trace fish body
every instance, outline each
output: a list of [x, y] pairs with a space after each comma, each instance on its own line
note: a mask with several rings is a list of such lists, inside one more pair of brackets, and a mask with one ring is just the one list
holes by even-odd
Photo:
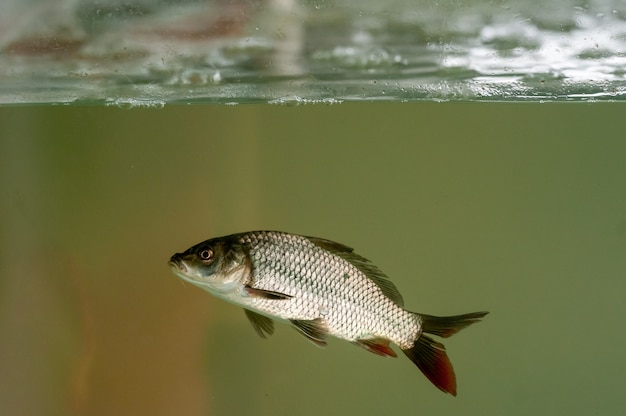
[[273, 231], [252, 231], [207, 240], [171, 257], [169, 264], [176, 275], [222, 299], [244, 308], [246, 315], [259, 335], [263, 337], [273, 334], [273, 320], [290, 323], [317, 346], [325, 347], [328, 335], [354, 343], [378, 355], [396, 357], [390, 343], [396, 344], [440, 390], [456, 395], [456, 382], [454, 372], [442, 344], [428, 337], [425, 333], [446, 337], [481, 319], [487, 312], [480, 312], [448, 317], [435, 317], [404, 310], [402, 297], [393, 283], [371, 262], [355, 253], [352, 248], [329, 240]]

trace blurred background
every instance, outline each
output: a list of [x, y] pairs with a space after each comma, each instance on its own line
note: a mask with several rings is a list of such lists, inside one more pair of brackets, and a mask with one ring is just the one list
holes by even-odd
[[[620, 401], [626, 340], [620, 329], [626, 282], [626, 154], [624, 109], [623, 98], [626, 39], [626, 10], [622, 1], [441, 1], [288, 1], [4, 0], [0, 5], [0, 238], [0, 415], [286, 415], [416, 413], [445, 415], [616, 414], [624, 407]], [[458, 379], [458, 398], [442, 394], [406, 358], [383, 359], [335, 339], [322, 351], [286, 326], [277, 326], [274, 336], [264, 341], [252, 330], [242, 311], [180, 281], [167, 267], [169, 256], [207, 238], [254, 229], [273, 229], [328, 238], [353, 247], [387, 273], [401, 291], [408, 309], [437, 316], [489, 310], [487, 319], [445, 342]]]

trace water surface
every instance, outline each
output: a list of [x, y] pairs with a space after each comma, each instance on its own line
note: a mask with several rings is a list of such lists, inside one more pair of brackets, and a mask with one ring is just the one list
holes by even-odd
[[262, 102], [299, 104], [308, 102], [452, 100], [471, 101], [622, 100], [626, 90], [626, 3], [620, 0], [596, 0], [581, 2], [573, 0], [475, 1], [321, 0], [308, 1], [286, 0], [181, 0], [177, 1], [115, 0], [5, 0], [0, 8], [0, 104], [51, 103], [95, 103], [122, 106], [162, 106], [168, 103], [229, 103]]

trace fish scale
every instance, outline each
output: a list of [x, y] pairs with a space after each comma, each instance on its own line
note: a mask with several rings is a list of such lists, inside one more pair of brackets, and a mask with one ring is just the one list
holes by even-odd
[[274, 332], [273, 320], [283, 321], [292, 325], [309, 340], [321, 347], [326, 346], [326, 338], [330, 335], [356, 344], [378, 355], [396, 357], [390, 343], [395, 343], [437, 388], [456, 396], [456, 377], [443, 345], [424, 334], [448, 337], [485, 316], [488, 312], [478, 312], [455, 316], [439, 317], [411, 312], [404, 309], [402, 297], [391, 281], [374, 265], [347, 246], [324, 239], [274, 231], [252, 231], [207, 240], [171, 257], [169, 264], [176, 275], [222, 299], [244, 308], [247, 317], [258, 334], [264, 338]]
[[[239, 242], [251, 245], [250, 253], [255, 274], [253, 278], [255, 287], [271, 291], [278, 291], [292, 296], [296, 301], [286, 302], [280, 310], [281, 318], [305, 320], [322, 318], [331, 335], [352, 341], [362, 338], [385, 337], [403, 348], [409, 348], [421, 328], [418, 320], [415, 316], [399, 307], [382, 294], [381, 290], [362, 273], [344, 259], [323, 251], [304, 237], [270, 232], [242, 236]], [[260, 300], [254, 304], [262, 312], [275, 314], [277, 300]], [[329, 309], [339, 312], [325, 317], [319, 313], [320, 309]], [[301, 265], [302, 269], [310, 271], [309, 275], [296, 272], [296, 265]], [[282, 256], [274, 255], [281, 251], [286, 254]], [[352, 276], [346, 279], [344, 270]], [[271, 262], [263, 261], [268, 258], [272, 258]]]

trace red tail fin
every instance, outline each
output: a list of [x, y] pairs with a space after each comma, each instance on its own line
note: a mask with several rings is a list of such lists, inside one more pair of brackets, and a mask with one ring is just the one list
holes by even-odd
[[414, 362], [423, 373], [436, 387], [445, 392], [456, 396], [456, 380], [453, 368], [446, 354], [444, 345], [433, 340], [425, 335], [421, 335], [412, 348], [403, 350], [406, 356]]
[[468, 314], [448, 317], [438, 317], [425, 315], [421, 315], [420, 319], [422, 323], [422, 332], [412, 347], [403, 351], [407, 356], [424, 374], [436, 387], [445, 392], [456, 396], [456, 379], [454, 371], [445, 351], [445, 346], [422, 333], [428, 333], [437, 335], [445, 338], [452, 335], [471, 324], [477, 322], [488, 313], [486, 312], [477, 312]]

